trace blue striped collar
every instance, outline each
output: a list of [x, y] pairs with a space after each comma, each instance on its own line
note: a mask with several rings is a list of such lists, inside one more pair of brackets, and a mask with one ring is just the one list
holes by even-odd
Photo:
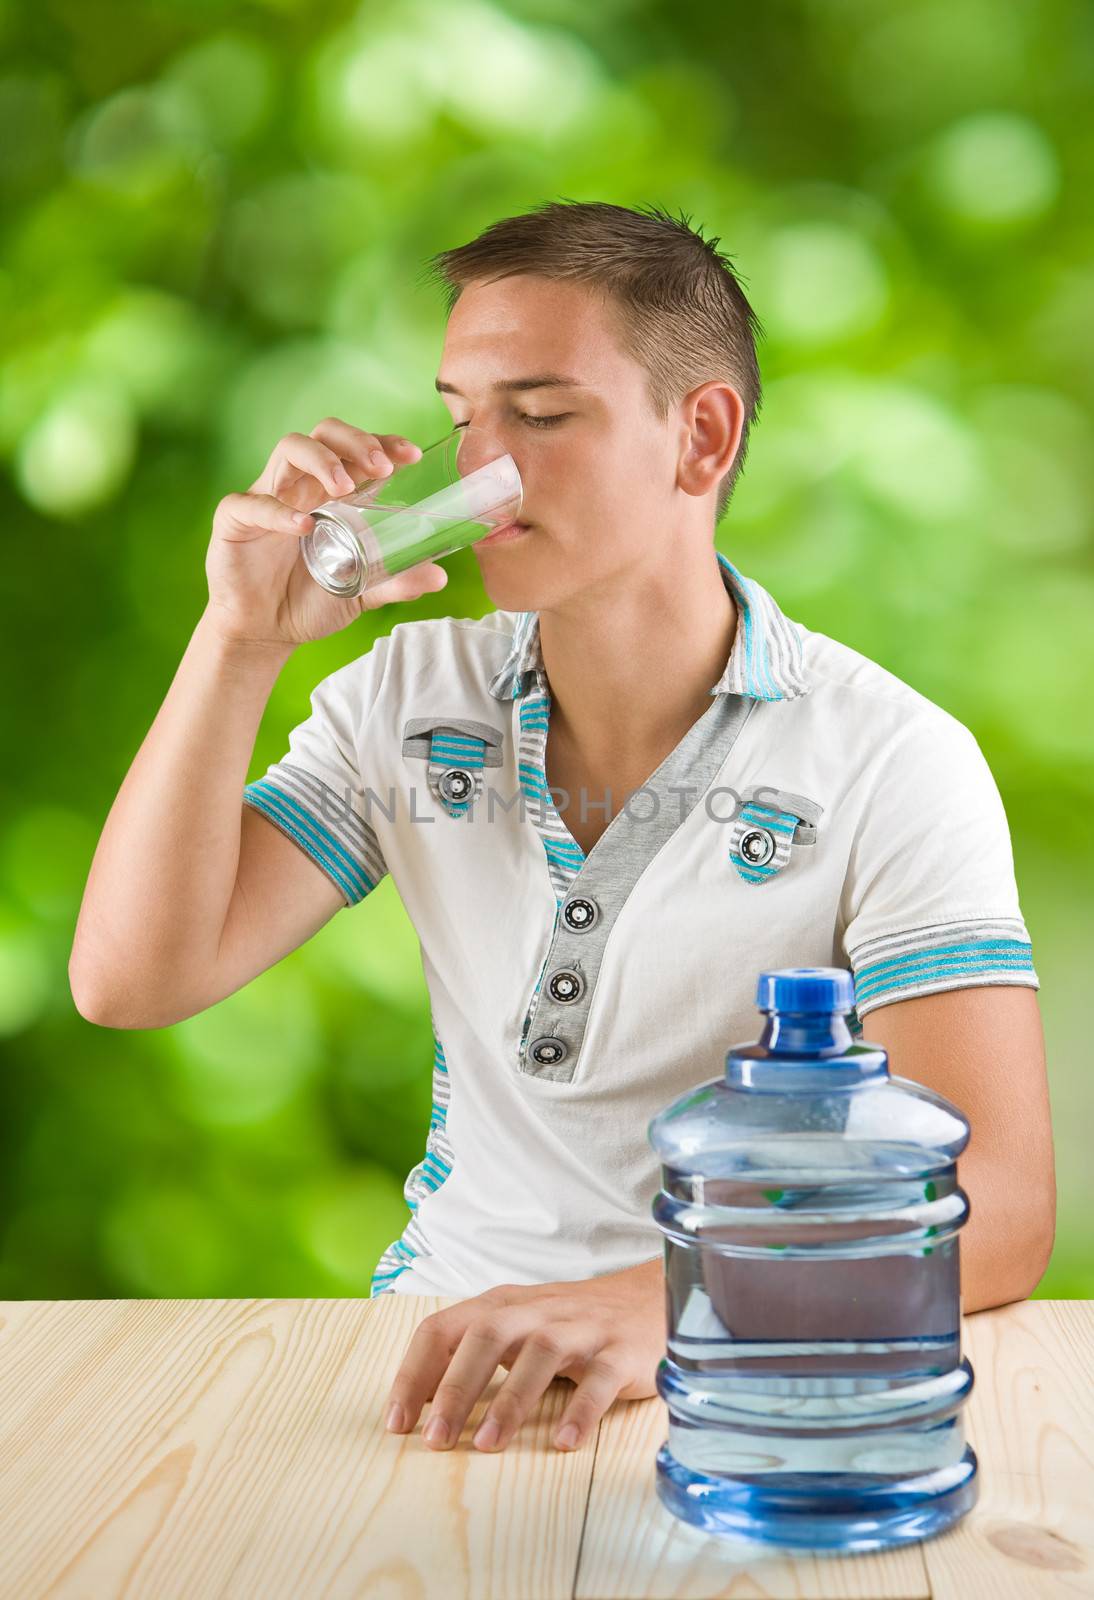
[[[716, 552], [724, 584], [738, 605], [738, 624], [725, 670], [710, 692], [712, 696], [726, 693], [772, 701], [795, 699], [808, 693], [812, 687], [804, 666], [803, 647], [797, 625], [785, 616], [769, 593], [757, 582], [742, 575], [720, 552]], [[524, 695], [527, 675], [545, 673], [539, 637], [539, 618], [537, 612], [520, 612], [513, 636], [512, 647], [503, 665], [489, 683], [490, 692], [498, 699], [513, 699]]]

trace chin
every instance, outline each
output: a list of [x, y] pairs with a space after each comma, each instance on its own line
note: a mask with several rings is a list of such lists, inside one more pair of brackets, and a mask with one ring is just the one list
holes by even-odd
[[496, 610], [515, 612], [537, 610], [539, 605], [533, 586], [515, 575], [501, 578], [483, 569], [482, 574], [484, 590]]
[[496, 609], [507, 611], [522, 611], [539, 609], [544, 585], [535, 569], [535, 563], [529, 562], [525, 553], [499, 547], [497, 551], [485, 551], [477, 559], [484, 589]]

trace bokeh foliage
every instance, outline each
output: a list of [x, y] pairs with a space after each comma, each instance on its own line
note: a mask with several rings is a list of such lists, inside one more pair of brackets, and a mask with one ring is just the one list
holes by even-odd
[[[366, 1294], [374, 1261], [407, 1220], [400, 1189], [428, 1131], [432, 1045], [417, 943], [390, 881], [270, 972], [211, 1011], [168, 1030], [97, 1029], [74, 1011], [65, 972], [76, 912], [99, 827], [165, 693], [202, 605], [210, 514], [221, 494], [250, 483], [278, 436], [332, 414], [431, 443], [448, 425], [432, 387], [444, 328], [438, 295], [420, 286], [422, 263], [499, 217], [557, 196], [682, 209], [733, 257], [764, 326], [765, 405], [718, 544], [801, 621], [862, 650], [957, 715], [978, 737], [1004, 793], [1048, 1036], [1061, 1196], [1056, 1255], [1039, 1294], [1094, 1295], [1094, 1266], [1083, 1241], [1093, 1200], [1087, 1129], [1094, 1098], [1082, 998], [1091, 955], [1094, 633], [1091, 549], [1094, 275], [1092, 246], [1094, 21], [1081, 0], [787, 0], [767, 6], [714, 0], [427, 0], [350, 4], [10, 0], [0, 8], [0, 290], [7, 748], [0, 872], [1, 1295], [13, 1297]], [[298, 651], [275, 688], [249, 775], [278, 757], [316, 682], [406, 617], [488, 611], [472, 556], [453, 558], [448, 589]]]

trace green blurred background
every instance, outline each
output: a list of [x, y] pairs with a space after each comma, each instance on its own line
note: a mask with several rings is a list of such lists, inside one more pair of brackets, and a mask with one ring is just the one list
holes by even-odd
[[[278, 437], [332, 415], [430, 443], [449, 419], [432, 387], [444, 332], [440, 297], [420, 279], [426, 258], [505, 216], [559, 196], [681, 209], [733, 258], [764, 327], [765, 404], [718, 545], [796, 618], [861, 650], [958, 716], [979, 738], [1007, 806], [1048, 1038], [1060, 1198], [1056, 1253], [1038, 1295], [1093, 1296], [1090, 1054], [1081, 1007], [1091, 955], [1094, 639], [1091, 552], [1094, 259], [1094, 11], [1071, 0], [811, 0], [769, 4], [551, 0], [202, 4], [9, 3], [0, 8], [0, 293], [7, 750], [0, 871], [0, 1295], [8, 1297], [366, 1295], [375, 1260], [406, 1223], [401, 1183], [422, 1154], [430, 1119], [432, 1043], [417, 941], [389, 880], [280, 965], [212, 1010], [172, 1028], [128, 1033], [94, 1027], [75, 1012], [65, 972], [76, 914], [99, 828], [163, 698], [205, 600], [204, 558], [217, 499], [252, 482]], [[248, 775], [280, 756], [313, 686], [401, 619], [491, 609], [466, 551], [441, 594], [386, 610], [294, 655], [276, 686]]]

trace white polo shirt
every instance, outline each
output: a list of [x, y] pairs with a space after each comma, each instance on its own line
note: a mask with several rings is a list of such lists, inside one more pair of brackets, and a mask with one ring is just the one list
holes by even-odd
[[972, 734], [952, 716], [861, 653], [786, 618], [770, 595], [719, 554], [722, 576], [739, 609], [733, 647], [708, 709], [584, 855], [547, 792], [544, 759], [551, 704], [535, 612], [400, 622], [364, 655], [326, 677], [311, 695], [312, 714], [289, 734], [289, 751], [243, 794], [317, 862], [355, 907], [389, 871], [419, 936], [435, 1041], [432, 1118], [422, 1159], [405, 1180], [409, 1222], [379, 1261], [369, 1290], [468, 1297], [500, 1284], [579, 1280], [659, 1257], [663, 1239], [650, 1214], [660, 1175], [647, 1124], [670, 1100], [722, 1074], [728, 1048], [757, 1038], [763, 1021], [753, 1000], [760, 970], [801, 965], [849, 967], [855, 978], [857, 1016], [910, 996], [975, 985], [1039, 985], [1018, 897], [1006, 815], [993, 776]]

